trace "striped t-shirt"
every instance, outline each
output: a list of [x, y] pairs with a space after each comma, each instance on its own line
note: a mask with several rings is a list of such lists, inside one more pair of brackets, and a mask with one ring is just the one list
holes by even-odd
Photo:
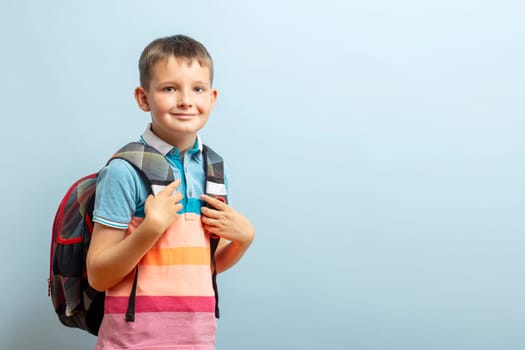
[[[126, 322], [125, 315], [134, 275], [134, 271], [115, 286], [106, 291], [105, 312], [99, 333], [96, 349], [148, 349], [183, 350], [191, 349], [206, 350], [215, 348], [216, 323], [215, 318], [215, 301], [211, 273], [209, 238], [202, 226], [200, 215], [201, 201], [200, 196], [204, 191], [205, 176], [202, 153], [202, 145], [198, 137], [192, 149], [188, 150], [182, 160], [178, 151], [157, 137], [148, 127], [142, 136], [141, 141], [159, 150], [173, 167], [175, 179], [181, 179], [179, 190], [183, 195], [183, 208], [177, 220], [166, 231], [147, 254], [139, 261], [135, 317], [135, 322]], [[115, 159], [99, 173], [93, 221], [115, 228], [126, 229], [126, 235], [131, 235], [144, 218], [144, 203], [148, 193], [145, 185], [136, 172], [126, 161]], [[227, 187], [227, 171], [225, 177]]]

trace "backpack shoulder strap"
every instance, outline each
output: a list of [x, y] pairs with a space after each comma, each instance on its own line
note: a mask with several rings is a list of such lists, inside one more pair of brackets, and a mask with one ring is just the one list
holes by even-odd
[[227, 193], [225, 185], [224, 176], [224, 165], [223, 158], [217, 153], [212, 149], [206, 145], [203, 145], [203, 153], [205, 164], [205, 174], [206, 178], [205, 189], [205, 193], [211, 196], [228, 203]]
[[[203, 145], [203, 153], [205, 172], [205, 193], [228, 204], [227, 193], [224, 178], [224, 163], [222, 157], [208, 146]], [[210, 251], [213, 270], [212, 275], [212, 283], [215, 295], [216, 302], [215, 305], [215, 314], [216, 318], [220, 318], [218, 289], [217, 285], [216, 276], [216, 269], [215, 254], [220, 238], [216, 235], [210, 232]]]
[[147, 182], [152, 192], [156, 193], [157, 187], [162, 187], [174, 181], [173, 169], [171, 167], [164, 156], [154, 148], [148, 145], [137, 142], [131, 142], [120, 149], [111, 157], [110, 161], [114, 159], [121, 159], [125, 160], [132, 165]]

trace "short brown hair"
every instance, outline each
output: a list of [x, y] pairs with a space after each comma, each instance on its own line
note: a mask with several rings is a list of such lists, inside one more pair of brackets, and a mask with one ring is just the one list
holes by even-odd
[[194, 39], [184, 35], [175, 35], [172, 36], [156, 39], [146, 46], [141, 55], [139, 61], [140, 84], [144, 89], [148, 90], [150, 82], [152, 78], [152, 69], [157, 62], [172, 57], [185, 59], [189, 61], [195, 60], [199, 63], [201, 67], [207, 67], [210, 72], [210, 83], [213, 83], [213, 62], [211, 57], [204, 45]]

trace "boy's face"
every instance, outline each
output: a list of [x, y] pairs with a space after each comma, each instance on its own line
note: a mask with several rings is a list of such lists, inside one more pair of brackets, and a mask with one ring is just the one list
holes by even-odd
[[135, 96], [139, 105], [142, 110], [151, 112], [153, 131], [165, 141], [175, 146], [179, 146], [186, 141], [191, 142], [192, 147], [197, 133], [207, 122], [216, 100], [217, 90], [211, 88], [210, 73], [208, 67], [202, 67], [195, 59], [189, 64], [185, 59], [170, 58], [159, 62], [153, 67], [151, 80], [147, 91], [142, 87], [138, 87], [135, 92]]

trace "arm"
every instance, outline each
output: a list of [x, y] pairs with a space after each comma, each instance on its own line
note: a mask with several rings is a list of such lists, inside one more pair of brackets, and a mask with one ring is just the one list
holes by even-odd
[[215, 209], [211, 209], [206, 207], [202, 207], [202, 221], [206, 230], [214, 233], [222, 238], [215, 254], [217, 273], [223, 272], [236, 264], [248, 249], [252, 242], [255, 236], [254, 227], [247, 218], [226, 204], [218, 200], [206, 195], [202, 195], [201, 198]]
[[155, 243], [165, 230], [178, 217], [177, 212], [183, 207], [179, 202], [183, 196], [179, 193], [174, 191], [181, 181], [175, 181], [161, 191], [155, 196], [150, 195], [145, 202], [145, 218], [132, 234], [125, 238], [125, 230], [114, 228], [97, 223], [95, 224], [86, 262], [89, 283], [94, 288], [101, 291], [109, 289], [130, 273], [140, 260]]

